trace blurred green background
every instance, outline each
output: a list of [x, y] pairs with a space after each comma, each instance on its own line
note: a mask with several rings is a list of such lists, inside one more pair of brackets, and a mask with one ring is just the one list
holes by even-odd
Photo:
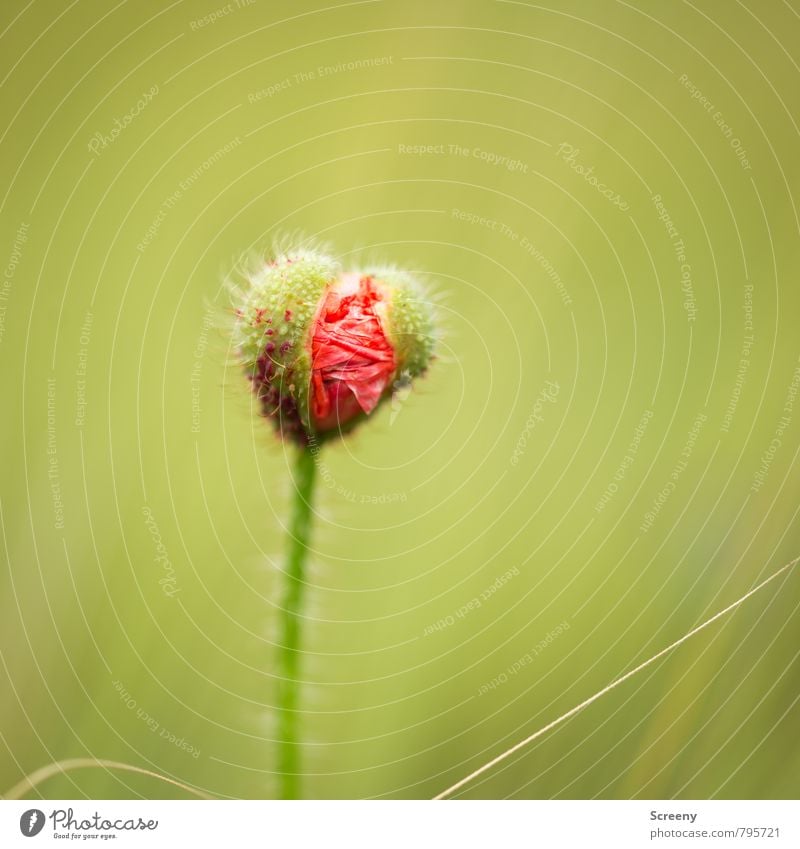
[[[111, 758], [151, 769], [223, 797], [274, 797], [274, 649], [292, 456], [258, 417], [219, 325], [228, 303], [223, 283], [242, 254], [295, 231], [328, 241], [346, 265], [371, 256], [416, 270], [436, 295], [444, 328], [439, 360], [409, 397], [324, 454], [307, 597], [303, 663], [304, 792], [309, 798], [430, 797], [671, 642], [800, 553], [797, 459], [800, 446], [798, 146], [800, 9], [797, 3], [517, 2], [138, 2], [10, 2], [0, 8], [2, 151], [0, 350], [3, 407], [0, 782], [3, 789], [47, 762], [74, 757]], [[798, 579], [792, 570], [739, 609], [464, 791], [466, 797], [793, 797], [798, 789]], [[50, 780], [37, 791], [49, 798], [184, 797], [185, 792], [145, 777], [90, 769]]]

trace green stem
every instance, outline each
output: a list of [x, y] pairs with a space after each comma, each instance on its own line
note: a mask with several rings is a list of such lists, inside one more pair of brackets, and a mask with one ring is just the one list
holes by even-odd
[[297, 457], [295, 469], [295, 492], [289, 531], [289, 544], [286, 573], [286, 585], [281, 614], [281, 633], [278, 662], [278, 770], [280, 774], [280, 794], [283, 799], [299, 799], [299, 743], [297, 729], [299, 693], [298, 671], [300, 656], [301, 613], [312, 511], [311, 507], [315, 474], [315, 460], [311, 450], [301, 449]]

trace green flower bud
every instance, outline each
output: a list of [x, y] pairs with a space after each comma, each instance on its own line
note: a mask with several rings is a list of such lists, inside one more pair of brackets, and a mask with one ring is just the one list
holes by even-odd
[[435, 334], [432, 306], [411, 274], [392, 268], [378, 268], [364, 272], [343, 272], [336, 260], [314, 251], [298, 251], [283, 254], [251, 271], [247, 287], [238, 293], [233, 343], [258, 398], [264, 415], [272, 420], [281, 435], [303, 444], [350, 430], [389, 397], [395, 386], [404, 385], [425, 371], [434, 354]]

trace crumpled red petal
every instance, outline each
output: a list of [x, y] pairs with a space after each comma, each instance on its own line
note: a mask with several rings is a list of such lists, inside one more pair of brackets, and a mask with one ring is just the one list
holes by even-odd
[[311, 408], [316, 427], [322, 430], [344, 423], [362, 410], [368, 414], [374, 410], [390, 381], [396, 366], [394, 352], [386, 337], [375, 305], [384, 298], [371, 277], [361, 277], [355, 286], [352, 280], [328, 292], [319, 313], [313, 333], [311, 350], [312, 358]]

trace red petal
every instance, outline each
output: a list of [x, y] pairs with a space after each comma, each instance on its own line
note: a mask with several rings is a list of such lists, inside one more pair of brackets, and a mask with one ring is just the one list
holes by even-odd
[[343, 423], [359, 413], [359, 408], [369, 414], [375, 409], [395, 370], [394, 352], [385, 335], [373, 304], [383, 299], [383, 294], [371, 278], [362, 278], [356, 282], [350, 277], [345, 277], [328, 293], [317, 320], [312, 339], [312, 412], [317, 428], [323, 430]]

